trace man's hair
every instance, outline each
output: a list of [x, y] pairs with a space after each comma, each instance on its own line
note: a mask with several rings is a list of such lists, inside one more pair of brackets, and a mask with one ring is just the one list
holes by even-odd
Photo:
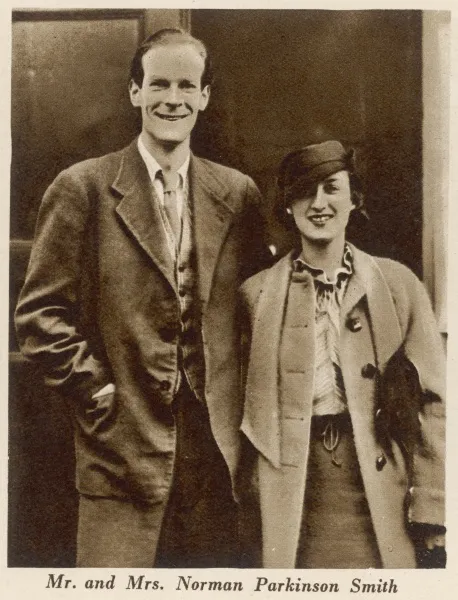
[[143, 56], [154, 46], [163, 46], [171, 44], [189, 44], [193, 46], [204, 61], [204, 70], [201, 79], [201, 88], [211, 84], [213, 80], [213, 74], [211, 60], [207, 49], [203, 42], [182, 29], [176, 28], [164, 28], [147, 37], [137, 49], [132, 61], [130, 71], [130, 80], [135, 82], [140, 87], [142, 87], [144, 75], [144, 71], [142, 61]]

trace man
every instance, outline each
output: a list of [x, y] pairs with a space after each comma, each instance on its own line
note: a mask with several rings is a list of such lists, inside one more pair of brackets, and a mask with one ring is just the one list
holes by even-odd
[[141, 109], [142, 130], [138, 139], [121, 151], [80, 163], [61, 173], [44, 195], [27, 276], [16, 311], [16, 327], [24, 355], [43, 364], [47, 382], [59, 389], [68, 401], [75, 424], [77, 479], [80, 501], [76, 564], [81, 567], [240, 566], [237, 539], [237, 509], [231, 490], [239, 452], [238, 430], [241, 414], [235, 292], [243, 278], [262, 267], [264, 250], [257, 207], [260, 197], [253, 180], [236, 171], [193, 156], [190, 152], [190, 135], [200, 111], [205, 110], [210, 96], [211, 66], [204, 44], [181, 30], [167, 29], [150, 36], [138, 49], [131, 66], [130, 96], [133, 106]]

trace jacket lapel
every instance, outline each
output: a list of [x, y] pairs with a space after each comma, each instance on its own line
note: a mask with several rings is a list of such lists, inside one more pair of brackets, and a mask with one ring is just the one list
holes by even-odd
[[125, 150], [122, 158], [120, 167], [112, 187], [122, 198], [117, 207], [116, 211], [126, 226], [140, 245], [155, 263], [173, 288], [176, 289], [173, 262], [167, 243], [167, 239], [160, 212], [158, 199], [155, 195], [146, 167], [137, 149], [137, 140], [134, 140]]
[[289, 254], [267, 271], [266, 277], [261, 290], [254, 319], [250, 356], [250, 364], [257, 366], [248, 370], [246, 390], [244, 416], [242, 426], [242, 430], [257, 448], [276, 468], [280, 468], [281, 458], [278, 383], [278, 366], [283, 318], [291, 271], [291, 254]]
[[354, 258], [354, 274], [349, 283], [343, 302], [341, 312], [341, 327], [345, 327], [351, 312], [361, 299], [366, 296], [371, 323], [378, 365], [379, 369], [383, 371], [389, 359], [402, 343], [402, 335], [396, 310], [390, 289], [377, 262], [374, 258], [351, 245]]
[[190, 166], [190, 191], [194, 217], [194, 226], [199, 276], [199, 287], [201, 299], [205, 307], [209, 297], [214, 273], [220, 251], [234, 214], [232, 208], [224, 201], [229, 191], [226, 185], [216, 177], [214, 171], [207, 163], [192, 155]]

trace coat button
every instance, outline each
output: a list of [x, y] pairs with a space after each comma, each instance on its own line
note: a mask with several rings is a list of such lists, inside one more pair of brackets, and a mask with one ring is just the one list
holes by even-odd
[[349, 317], [346, 322], [346, 325], [349, 330], [353, 332], [357, 332], [361, 330], [362, 329], [362, 325], [361, 321], [359, 317]]
[[376, 470], [380, 472], [381, 471], [382, 471], [387, 462], [385, 455], [381, 454], [383, 455], [378, 456], [376, 460]]
[[167, 380], [164, 380], [160, 382], [159, 386], [161, 391], [169, 391], [171, 387], [171, 382]]
[[378, 408], [375, 413], [375, 419], [378, 420], [382, 417], [382, 409], [380, 408]]
[[186, 290], [184, 288], [180, 288], [179, 291], [179, 293], [180, 297], [184, 297], [186, 294]]
[[375, 376], [377, 372], [377, 368], [372, 364], [371, 363], [367, 363], [367, 364], [363, 366], [361, 370], [361, 374], [364, 378], [373, 379]]

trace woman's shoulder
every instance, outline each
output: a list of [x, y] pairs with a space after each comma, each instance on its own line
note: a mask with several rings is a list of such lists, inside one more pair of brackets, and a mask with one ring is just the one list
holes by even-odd
[[385, 257], [373, 257], [373, 258], [381, 272], [386, 283], [389, 288], [400, 319], [411, 318], [407, 316], [418, 312], [424, 315], [432, 313], [430, 299], [423, 283], [418, 277], [409, 267], [402, 263]]
[[251, 303], [253, 303], [259, 295], [263, 287], [266, 277], [268, 273], [272, 267], [261, 271], [247, 279], [240, 287], [240, 293], [242, 297]]
[[365, 252], [355, 246], [351, 245], [353, 253], [357, 258], [357, 264], [364, 265], [364, 271], [369, 265], [369, 274], [371, 269], [370, 264], [375, 265], [382, 274], [392, 291], [415, 288], [422, 285], [416, 274], [406, 265], [396, 260], [390, 258], [372, 255]]
[[245, 298], [250, 304], [254, 304], [265, 286], [266, 281], [271, 275], [275, 275], [277, 273], [283, 272], [284, 269], [289, 270], [291, 267], [291, 253], [289, 253], [270, 267], [261, 271], [247, 279], [240, 287], [240, 292], [243, 298]]
[[381, 257], [373, 257], [382, 272], [384, 277], [393, 293], [406, 293], [408, 294], [423, 287], [422, 283], [414, 272], [406, 265], [398, 261], [389, 258]]

